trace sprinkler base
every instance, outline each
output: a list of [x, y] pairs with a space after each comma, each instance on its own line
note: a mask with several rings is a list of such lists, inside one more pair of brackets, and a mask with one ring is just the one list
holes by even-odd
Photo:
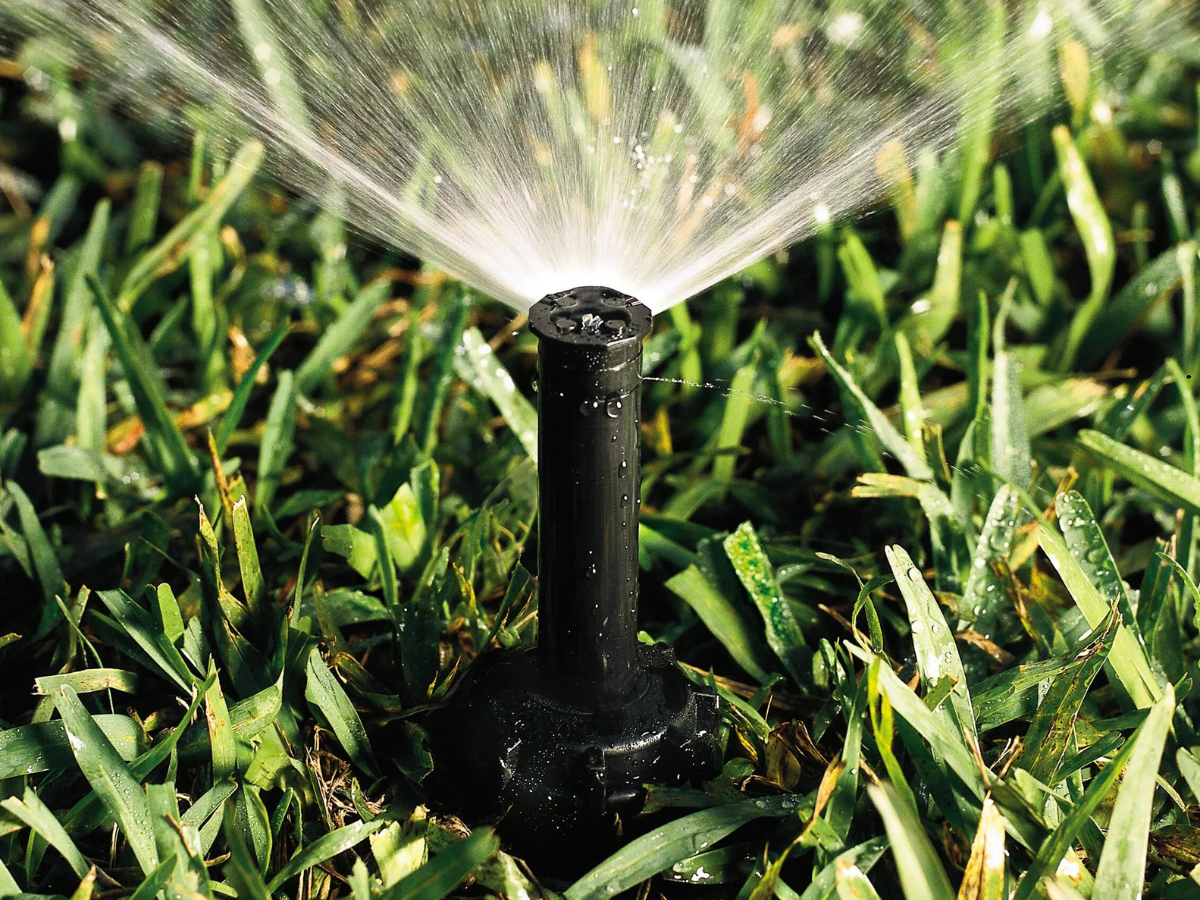
[[646, 783], [678, 784], [715, 776], [719, 770], [718, 703], [715, 693], [690, 681], [676, 665], [673, 650], [665, 645], [639, 645], [637, 678], [628, 695], [578, 706], [553, 695], [553, 686], [546, 684], [535, 650], [496, 651], [481, 657], [429, 725], [437, 769], [435, 785], [447, 808], [476, 823], [493, 822], [512, 853], [560, 874], [577, 874], [604, 858], [618, 842], [622, 827], [643, 808]]

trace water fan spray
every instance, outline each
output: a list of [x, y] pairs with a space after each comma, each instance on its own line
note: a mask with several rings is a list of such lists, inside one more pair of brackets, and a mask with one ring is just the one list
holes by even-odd
[[645, 783], [678, 783], [713, 775], [720, 760], [715, 738], [718, 715], [717, 695], [691, 682], [679, 669], [669, 646], [641, 644], [637, 639], [640, 398], [642, 341], [651, 328], [651, 312], [636, 299], [606, 288], [587, 287], [548, 296], [530, 308], [530, 326], [539, 339], [539, 643], [535, 649], [491, 652], [480, 657], [432, 724], [436, 764], [446, 774], [442, 789], [451, 804], [475, 820], [500, 819], [499, 829], [516, 853], [536, 857], [541, 847], [559, 867], [580, 866], [610, 848], [619, 824], [641, 809]]

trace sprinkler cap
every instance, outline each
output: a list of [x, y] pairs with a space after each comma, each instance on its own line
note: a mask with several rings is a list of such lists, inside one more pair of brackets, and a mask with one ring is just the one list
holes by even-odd
[[543, 341], [593, 349], [615, 349], [638, 346], [651, 329], [652, 317], [650, 310], [637, 299], [609, 288], [588, 286], [548, 295], [529, 310], [529, 324], [532, 331]]

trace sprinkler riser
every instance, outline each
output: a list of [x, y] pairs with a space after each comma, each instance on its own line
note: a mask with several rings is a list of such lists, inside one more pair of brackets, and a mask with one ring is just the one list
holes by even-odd
[[547, 297], [530, 310], [530, 328], [539, 338], [539, 640], [536, 649], [484, 652], [458, 681], [452, 699], [428, 720], [435, 763], [433, 786], [441, 805], [475, 823], [494, 821], [509, 850], [562, 877], [576, 875], [608, 854], [618, 841], [618, 822], [631, 834], [643, 804], [645, 784], [677, 784], [714, 776], [719, 769], [717, 696], [687, 679], [669, 646], [641, 644], [637, 639], [639, 442], [641, 345], [652, 324], [648, 310], [634, 299], [604, 288], [582, 288]]
[[[539, 338], [539, 524], [539, 659], [549, 683], [558, 686], [564, 697], [584, 701], [623, 697], [633, 685], [637, 669], [638, 537], [640, 498], [640, 401], [642, 340], [650, 327], [649, 313], [619, 319], [622, 338], [615, 344], [592, 346], [576, 331], [562, 331], [562, 324], [587, 315], [601, 316], [611, 303], [615, 311], [628, 312], [623, 295], [597, 288], [598, 299], [564, 307], [574, 292], [548, 297], [531, 313], [531, 328]], [[578, 312], [581, 305], [596, 312]]]

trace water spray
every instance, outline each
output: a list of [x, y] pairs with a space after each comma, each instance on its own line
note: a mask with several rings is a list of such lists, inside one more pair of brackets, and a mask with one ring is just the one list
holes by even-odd
[[621, 826], [642, 807], [646, 783], [675, 784], [714, 775], [718, 764], [716, 694], [691, 682], [677, 666], [671, 647], [640, 643], [637, 637], [640, 401], [642, 342], [652, 326], [650, 310], [633, 298], [606, 288], [586, 287], [547, 296], [529, 310], [530, 328], [539, 337], [539, 642], [535, 649], [490, 652], [480, 656], [431, 726], [436, 763], [447, 775], [441, 787], [450, 804], [475, 821], [499, 820], [499, 830], [516, 853], [537, 858], [539, 849], [563, 869], [588, 864], [611, 848]]

